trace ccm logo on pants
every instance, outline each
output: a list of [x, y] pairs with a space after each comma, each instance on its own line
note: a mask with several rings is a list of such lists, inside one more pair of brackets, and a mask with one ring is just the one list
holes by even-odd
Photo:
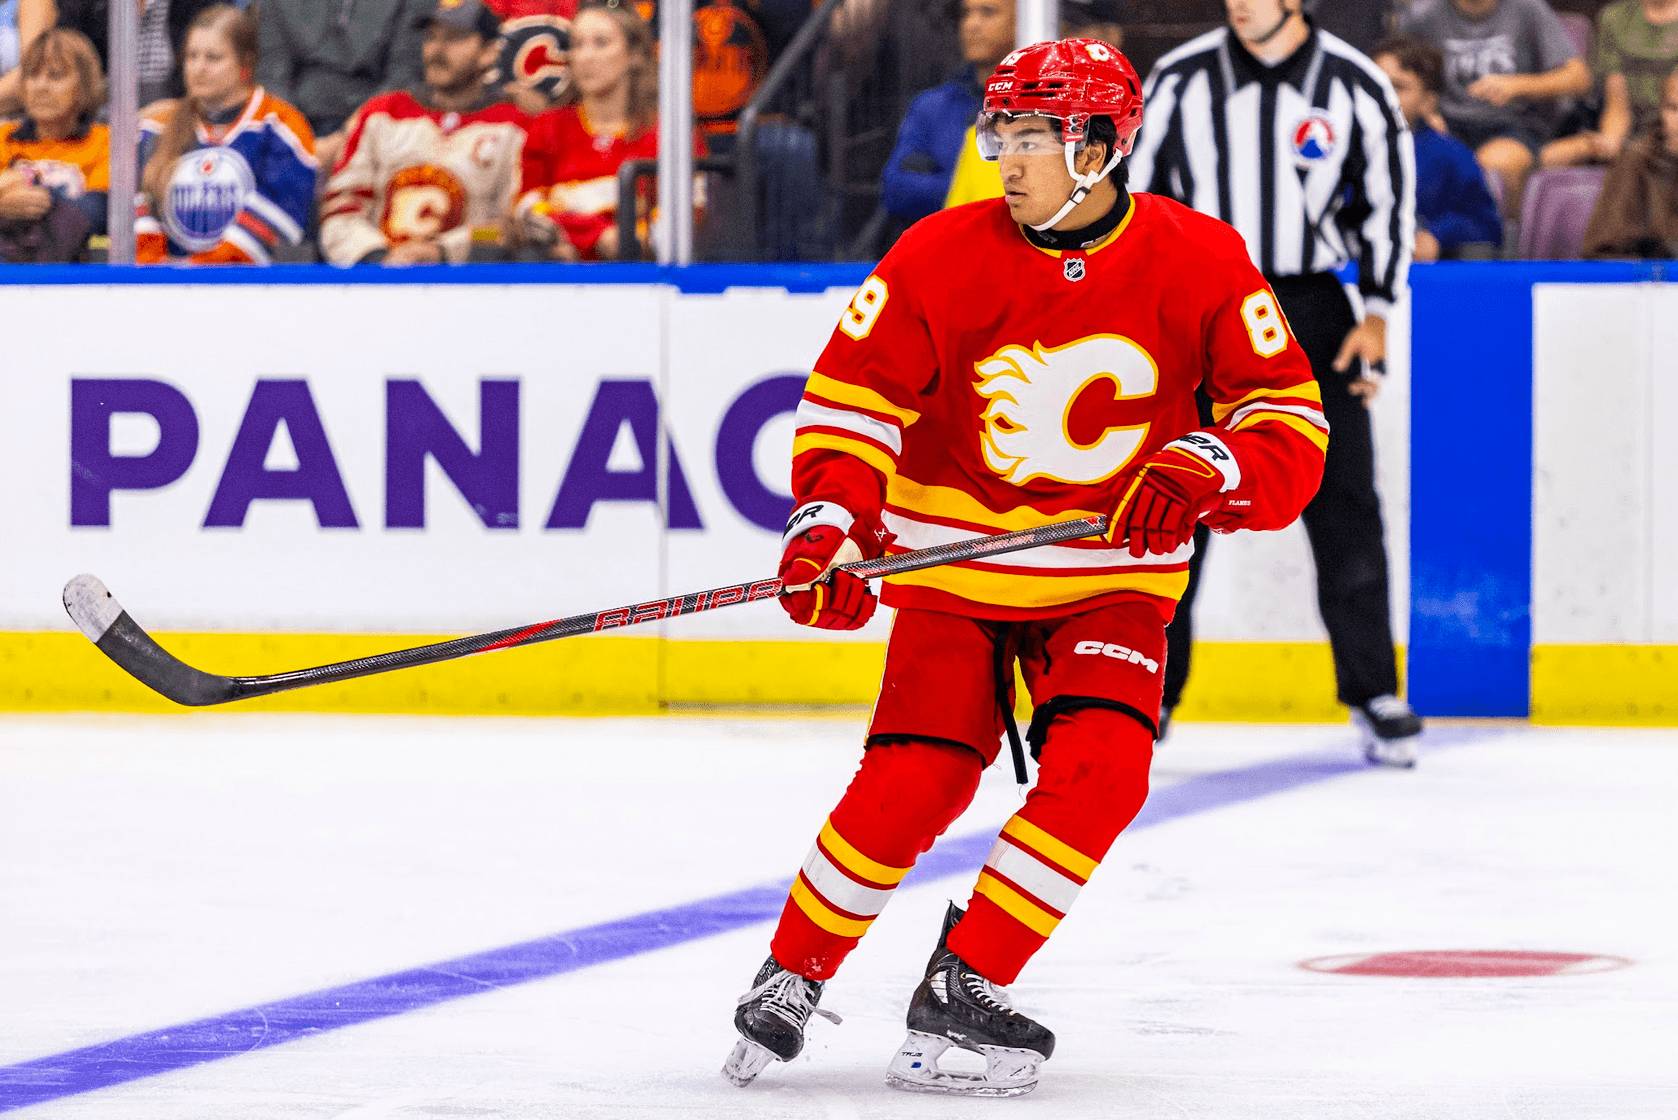
[[1101, 655], [1143, 666], [1151, 673], [1158, 672], [1158, 662], [1145, 657], [1139, 652], [1121, 645], [1090, 640], [1078, 643], [1073, 652], [1078, 655]]

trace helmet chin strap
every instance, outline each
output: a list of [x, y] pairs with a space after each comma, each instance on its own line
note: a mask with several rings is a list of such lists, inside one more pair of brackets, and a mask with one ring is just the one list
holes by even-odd
[[1075, 165], [1076, 142], [1069, 141], [1065, 145], [1065, 158], [1067, 169], [1074, 179], [1075, 187], [1069, 198], [1051, 218], [1040, 224], [1034, 224], [1030, 227], [1039, 232], [1047, 231], [1063, 220], [1085, 199], [1093, 188], [1113, 171], [1124, 155], [1114, 144], [1114, 152], [1103, 168], [1081, 176], [1077, 173]]

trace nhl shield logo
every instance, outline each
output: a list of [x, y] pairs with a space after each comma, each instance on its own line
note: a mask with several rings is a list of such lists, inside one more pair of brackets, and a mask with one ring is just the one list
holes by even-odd
[[1063, 274], [1065, 279], [1072, 282], [1082, 281], [1086, 273], [1086, 260], [1081, 257], [1070, 257], [1063, 260]]

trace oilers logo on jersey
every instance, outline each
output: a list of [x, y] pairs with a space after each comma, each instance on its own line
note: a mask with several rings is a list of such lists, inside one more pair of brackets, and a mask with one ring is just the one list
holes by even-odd
[[247, 160], [233, 147], [219, 146], [198, 149], [187, 153], [177, 161], [169, 177], [161, 218], [168, 235], [178, 244], [193, 252], [207, 251], [219, 244], [255, 189], [255, 176]]
[[[990, 402], [983, 412], [982, 452], [987, 466], [1008, 483], [1021, 486], [1035, 479], [1082, 485], [1100, 483], [1118, 474], [1144, 443], [1149, 427], [1146, 408], [1138, 412], [1139, 424], [1122, 424], [1117, 402], [1151, 397], [1158, 387], [1159, 373], [1154, 359], [1130, 338], [1101, 333], [1058, 347], [1008, 345], [976, 363], [978, 393]], [[1115, 403], [1104, 408], [1102, 397]]]

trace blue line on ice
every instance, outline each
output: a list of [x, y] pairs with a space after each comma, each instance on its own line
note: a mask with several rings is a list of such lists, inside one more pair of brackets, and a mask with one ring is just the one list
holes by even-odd
[[[337, 1029], [427, 1008], [447, 1001], [660, 950], [778, 918], [786, 896], [786, 882], [750, 888], [235, 1011], [0, 1068], [0, 1113], [234, 1056]], [[1196, 777], [1153, 792], [1130, 830], [1249, 801], [1367, 768], [1339, 753], [1299, 756]], [[994, 842], [995, 830], [944, 839], [922, 858], [904, 886], [978, 871]], [[1461, 738], [1448, 732], [1430, 735], [1430, 747]]]

